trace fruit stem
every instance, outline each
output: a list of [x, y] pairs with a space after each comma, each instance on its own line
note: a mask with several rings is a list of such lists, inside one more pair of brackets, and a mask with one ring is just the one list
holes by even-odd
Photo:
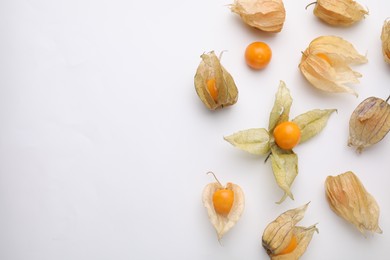
[[305, 9], [306, 11], [308, 7], [314, 4], [317, 4], [317, 1], [310, 3], [305, 7]]
[[387, 104], [390, 99], [390, 94], [386, 100], [386, 102]]
[[212, 171], [209, 171], [205, 174], [210, 174], [211, 173], [214, 177], [216, 181], [217, 181], [220, 186], [223, 186], [219, 180], [218, 180], [216, 176]]

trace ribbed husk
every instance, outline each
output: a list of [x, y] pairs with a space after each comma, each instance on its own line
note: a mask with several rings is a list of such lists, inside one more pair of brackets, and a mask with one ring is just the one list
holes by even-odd
[[390, 20], [386, 20], [382, 28], [381, 38], [382, 44], [382, 51], [384, 58], [385, 61], [390, 64]]
[[283, 2], [282, 0], [235, 0], [231, 7], [231, 11], [238, 14], [245, 23], [253, 27], [263, 31], [270, 32], [279, 32], [282, 30], [285, 20], [286, 14]]
[[[237, 102], [238, 96], [238, 90], [235, 83], [233, 78], [227, 70], [221, 65], [220, 60], [215, 54], [214, 51], [200, 55], [202, 60], [197, 69], [194, 79], [195, 88], [198, 95], [201, 100], [205, 105], [208, 109], [213, 110], [227, 106], [233, 105]], [[216, 87], [218, 91], [218, 96], [216, 102], [212, 97], [207, 88], [207, 81], [210, 79], [215, 79], [216, 83]]]
[[[361, 74], [351, 69], [349, 65], [366, 63], [368, 59], [364, 56], [359, 54], [351, 43], [337, 36], [320, 36], [312, 41], [309, 45], [307, 49], [303, 52], [299, 68], [301, 72], [305, 77], [314, 87], [326, 92], [339, 93], [350, 93], [358, 96], [357, 92], [345, 84], [350, 83], [359, 83], [358, 77], [359, 78], [363, 76]], [[329, 61], [329, 62], [320, 57], [319, 55], [325, 55]]]
[[352, 171], [347, 172], [336, 176], [327, 176], [325, 183], [326, 197], [330, 207], [336, 214], [352, 224], [363, 234], [367, 231], [379, 233], [383, 233], [378, 224], [378, 221], [380, 212], [378, 204], [372, 195], [368, 193], [363, 185], [356, 175]]
[[382, 140], [387, 134], [390, 130], [390, 106], [386, 101], [376, 97], [369, 97], [360, 103], [356, 108], [352, 114], [350, 118], [349, 125], [349, 133], [348, 146], [355, 147], [358, 152], [362, 152], [366, 148], [375, 144]]
[[[267, 253], [270, 257], [271, 260], [288, 260], [297, 259], [304, 254], [313, 236], [314, 232], [319, 232], [315, 225], [308, 227], [295, 226], [299, 221], [303, 219], [306, 210], [309, 204], [306, 204], [301, 207], [289, 210], [283, 213], [266, 227], [263, 233], [262, 240], [262, 244]], [[290, 243], [293, 236], [297, 239], [297, 246], [291, 252], [284, 254], [280, 254]]]
[[360, 4], [353, 0], [317, 0], [316, 6], [313, 11], [314, 15], [322, 20], [327, 23], [334, 26], [349, 26], [354, 24], [362, 20], [369, 12], [363, 8]]

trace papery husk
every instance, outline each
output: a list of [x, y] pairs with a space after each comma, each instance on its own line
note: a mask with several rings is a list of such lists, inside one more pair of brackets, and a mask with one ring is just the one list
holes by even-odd
[[224, 139], [234, 146], [240, 149], [256, 155], [264, 155], [270, 152], [270, 141], [271, 137], [269, 133], [266, 129], [262, 128], [253, 128], [251, 129], [243, 130], [228, 136], [224, 137]]
[[383, 25], [381, 35], [382, 47], [382, 51], [385, 62], [389, 63], [390, 65], [390, 20], [386, 20]]
[[378, 221], [380, 212], [378, 204], [372, 195], [368, 193], [363, 185], [356, 175], [352, 171], [347, 172], [336, 176], [327, 176], [325, 183], [326, 197], [330, 207], [336, 214], [352, 224], [363, 234], [367, 231], [379, 233], [383, 233], [378, 224]]
[[231, 7], [231, 11], [238, 14], [245, 23], [253, 27], [266, 32], [272, 32], [276, 33], [281, 31], [283, 27], [286, 15], [284, 5], [282, 0], [235, 0]]
[[[271, 260], [292, 260], [297, 259], [304, 254], [312, 238], [313, 233], [318, 231], [315, 225], [308, 227], [295, 226], [299, 221], [303, 219], [306, 210], [308, 206], [308, 203], [298, 208], [289, 210], [283, 213], [266, 227], [263, 233], [262, 240], [262, 244], [267, 253], [270, 257]], [[289, 244], [294, 235], [297, 239], [297, 247], [289, 253], [285, 254], [280, 254]]]
[[[339, 93], [350, 93], [356, 96], [358, 96], [357, 92], [344, 84], [351, 83], [359, 83], [358, 77], [359, 78], [363, 76], [359, 73], [353, 70], [348, 66], [351, 65], [362, 64], [367, 62], [367, 58], [357, 52], [353, 45], [340, 37], [334, 36], [320, 36], [312, 41], [302, 55], [301, 61], [299, 65], [299, 69], [308, 81], [316, 88], [326, 92]], [[325, 54], [330, 61], [330, 63], [316, 55], [320, 54]]]
[[[204, 189], [202, 195], [202, 199], [203, 203], [207, 210], [208, 216], [217, 233], [218, 240], [221, 240], [224, 235], [235, 225], [240, 218], [244, 210], [245, 206], [245, 201], [244, 194], [242, 190], [238, 185], [231, 183], [227, 183], [226, 187], [221, 186], [221, 184], [217, 182], [207, 184]], [[228, 215], [224, 216], [219, 214], [215, 211], [212, 198], [215, 191], [225, 188], [234, 191], [234, 199], [232, 207]]]
[[[198, 95], [201, 100], [205, 105], [208, 109], [213, 110], [227, 106], [233, 105], [237, 102], [238, 96], [238, 90], [235, 83], [233, 78], [221, 64], [219, 58], [215, 54], [214, 51], [200, 55], [202, 60], [197, 69], [196, 74], [194, 78], [195, 88]], [[216, 102], [207, 89], [207, 81], [210, 79], [215, 79], [218, 92], [218, 97]]]
[[369, 97], [360, 103], [356, 108], [352, 114], [350, 118], [349, 125], [349, 132], [348, 145], [356, 148], [357, 152], [361, 153], [364, 149], [373, 145], [377, 143], [383, 139], [387, 134], [390, 130], [390, 106], [386, 101], [376, 97]]
[[278, 185], [284, 192], [283, 196], [276, 204], [281, 204], [288, 196], [294, 201], [294, 197], [291, 191], [291, 187], [295, 179], [298, 174], [298, 156], [291, 150], [284, 150], [280, 148], [275, 144], [271, 146], [271, 154], [270, 156], [272, 168], [274, 175], [276, 181]]
[[368, 12], [365, 8], [355, 1], [353, 0], [317, 0], [315, 7], [313, 11], [314, 15], [322, 20], [327, 23], [334, 26], [350, 26], [364, 19]]

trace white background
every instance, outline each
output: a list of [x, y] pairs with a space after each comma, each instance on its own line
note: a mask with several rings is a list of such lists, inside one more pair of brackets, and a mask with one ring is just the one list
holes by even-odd
[[[314, 6], [304, 9], [312, 1], [284, 0], [287, 16], [282, 33], [267, 34], [248, 27], [227, 6], [233, 2], [225, 0], [167, 1], [85, 0], [54, 1], [48, 0], [2, 0], [0, 6], [0, 260], [169, 259], [213, 260], [269, 259], [261, 245], [261, 236], [265, 226], [283, 212], [312, 201], [300, 225], [307, 226], [317, 223], [320, 233], [315, 235], [302, 259], [388, 259], [390, 236], [390, 202], [389, 137], [359, 155], [347, 145], [349, 117], [356, 106], [367, 97], [374, 96], [386, 99], [389, 94], [390, 67], [382, 59], [380, 35], [384, 20], [390, 16], [390, 2], [383, 0], [359, 1], [371, 11], [365, 20], [350, 28], [335, 28], [320, 22], [312, 13]], [[238, 150], [223, 140], [223, 136], [248, 128], [266, 127], [276, 91], [280, 80], [285, 81], [294, 100], [291, 111], [291, 118], [314, 108], [336, 108], [339, 112], [331, 116], [325, 129], [319, 135], [294, 150], [299, 156], [299, 173], [292, 188], [296, 201], [287, 200], [281, 205], [274, 204], [283, 195], [274, 180], [269, 162], [264, 164], [264, 159]], [[369, 63], [353, 68], [363, 74], [361, 83], [352, 86], [359, 94], [358, 98], [348, 94], [327, 94], [312, 88], [298, 71], [301, 53], [314, 38], [322, 35], [338, 35], [351, 42], [360, 53], [367, 54]], [[349, 170], [354, 171], [381, 207], [380, 224], [384, 234], [364, 237], [351, 225], [335, 215], [329, 208], [324, 195], [324, 181], [327, 176], [339, 174]], [[208, 111], [196, 95], [193, 80], [202, 53], [213, 50], [217, 53], [226, 50], [221, 62], [234, 78], [239, 90], [237, 105], [212, 112]], [[246, 207], [240, 221], [219, 243], [201, 201], [203, 187], [214, 180], [205, 172], [213, 170], [224, 184], [229, 181], [241, 186], [246, 196]], [[246, 66], [243, 57], [245, 47], [252, 41], [266, 41], [273, 50], [273, 58], [268, 67], [261, 71], [253, 71]]]

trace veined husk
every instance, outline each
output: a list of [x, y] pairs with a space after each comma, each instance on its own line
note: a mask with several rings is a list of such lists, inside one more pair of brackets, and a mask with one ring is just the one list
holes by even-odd
[[[244, 194], [242, 190], [238, 185], [231, 183], [227, 183], [226, 187], [224, 187], [218, 182], [207, 184], [203, 191], [202, 198], [203, 203], [207, 210], [208, 216], [217, 233], [218, 240], [220, 240], [236, 223], [240, 218], [244, 210], [245, 206], [245, 201]], [[216, 213], [212, 200], [214, 192], [220, 189], [224, 189], [224, 188], [232, 190], [234, 193], [234, 199], [232, 207], [228, 215], [224, 216]]]
[[238, 14], [245, 23], [260, 30], [268, 32], [279, 32], [282, 30], [286, 15], [284, 5], [282, 0], [235, 0], [231, 7], [231, 11]]
[[[280, 81], [278, 89], [275, 95], [275, 99], [273, 107], [270, 113], [269, 120], [268, 129], [262, 128], [253, 128], [240, 131], [224, 137], [225, 140], [234, 146], [249, 153], [256, 155], [269, 155], [275, 179], [278, 185], [284, 192], [283, 197], [276, 203], [282, 203], [288, 197], [294, 199], [293, 195], [291, 191], [291, 187], [298, 173], [298, 157], [293, 150], [286, 150], [279, 148], [275, 142], [273, 135], [273, 131], [276, 126], [281, 123], [290, 120], [290, 110], [293, 101], [289, 90], [284, 82]], [[331, 114], [337, 110], [334, 109], [314, 109], [299, 115], [291, 120], [298, 125], [301, 132], [301, 139], [299, 144], [305, 142], [318, 134], [324, 129]]]
[[339, 26], [349, 26], [354, 24], [362, 20], [369, 12], [363, 8], [360, 4], [353, 0], [317, 0], [315, 7], [313, 11], [314, 15], [330, 25]]
[[378, 204], [372, 195], [368, 193], [359, 179], [353, 172], [349, 171], [348, 172], [335, 176], [329, 176], [326, 178], [325, 185], [326, 195], [330, 208], [339, 216], [343, 218], [352, 224], [363, 234], [367, 231], [383, 233], [378, 224], [378, 221], [380, 212]]
[[385, 61], [390, 64], [390, 20], [386, 20], [383, 25], [381, 35], [382, 47], [382, 51], [384, 58]]
[[[212, 52], [202, 54], [201, 57], [202, 60], [199, 65], [197, 69], [196, 74], [194, 78], [195, 88], [198, 95], [201, 100], [206, 106], [208, 109], [213, 110], [226, 106], [232, 105], [236, 103], [238, 98], [238, 90], [235, 83], [233, 78], [221, 64], [219, 58], [215, 55], [214, 51], [210, 51]], [[216, 83], [216, 87], [218, 91], [217, 101], [215, 101], [209, 92], [207, 88], [207, 81], [210, 79], [215, 79]]]
[[366, 148], [377, 143], [383, 139], [387, 134], [390, 130], [390, 106], [386, 101], [376, 97], [369, 97], [360, 103], [356, 108], [352, 114], [350, 118], [349, 125], [349, 134], [348, 145], [352, 147], [356, 147], [356, 150], [360, 153]]
[[[367, 62], [367, 58], [357, 52], [353, 45], [340, 37], [334, 36], [321, 36], [312, 41], [302, 55], [301, 61], [299, 65], [299, 69], [308, 81], [315, 87], [326, 92], [341, 93], [345, 92], [358, 96], [357, 92], [344, 84], [351, 83], [359, 83], [358, 77], [359, 78], [363, 76], [359, 73], [352, 70], [348, 65], [362, 64]], [[321, 54], [326, 56], [328, 60], [321, 58]]]
[[[313, 236], [314, 232], [319, 232], [315, 225], [308, 227], [295, 226], [299, 221], [303, 219], [306, 210], [309, 204], [306, 204], [301, 207], [289, 210], [283, 213], [267, 226], [262, 237], [262, 244], [268, 255], [269, 255], [271, 260], [295, 260], [304, 254]], [[280, 254], [290, 243], [293, 236], [295, 236], [297, 240], [297, 247], [288, 253]]]

